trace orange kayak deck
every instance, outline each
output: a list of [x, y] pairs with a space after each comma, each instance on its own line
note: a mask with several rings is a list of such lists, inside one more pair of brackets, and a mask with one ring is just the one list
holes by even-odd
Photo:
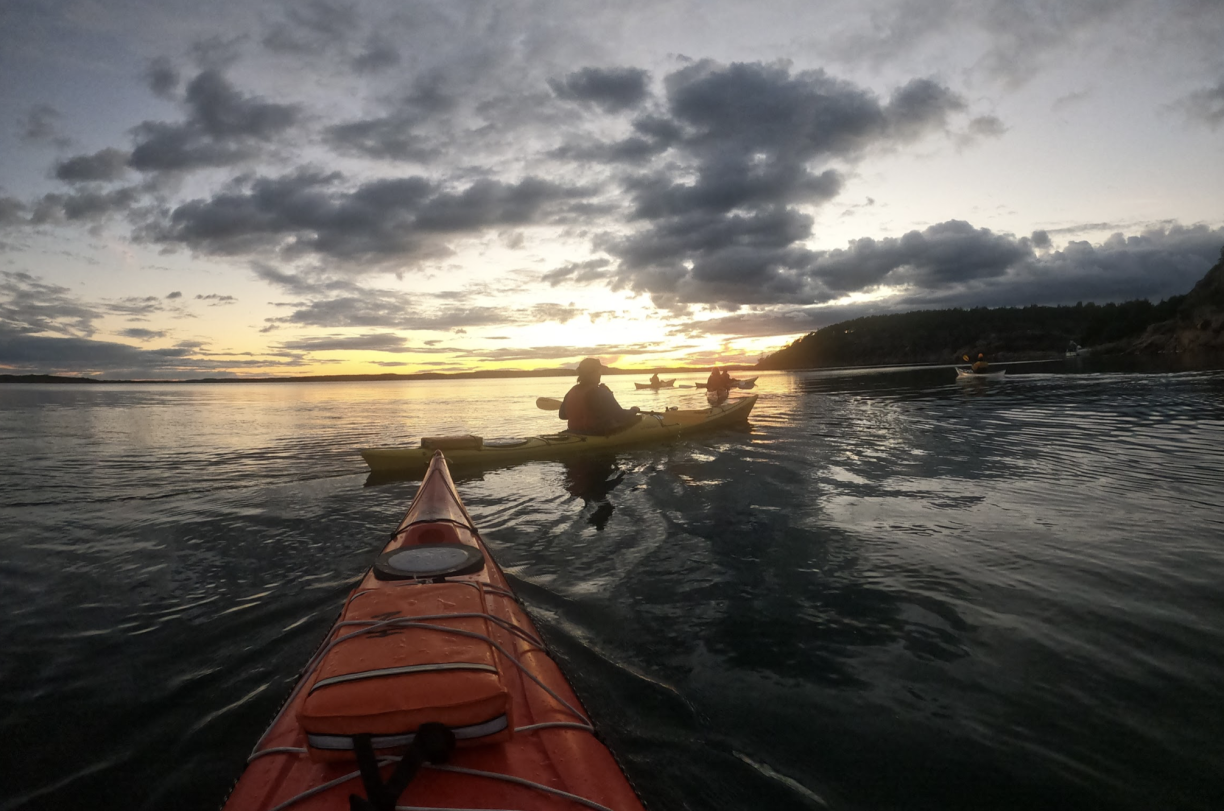
[[487, 550], [457, 494], [441, 451], [436, 453], [409, 510], [376, 563], [350, 595], [339, 620], [309, 663], [288, 701], [257, 744], [225, 807], [226, 811], [350, 809], [350, 795], [367, 795], [354, 751], [356, 736], [367, 735], [383, 780], [389, 779], [405, 743], [422, 723], [441, 723], [451, 729], [457, 741], [445, 763], [423, 765], [394, 804], [401, 809], [496, 809], [641, 811], [642, 804], [609, 750], [599, 741], [583, 708]]

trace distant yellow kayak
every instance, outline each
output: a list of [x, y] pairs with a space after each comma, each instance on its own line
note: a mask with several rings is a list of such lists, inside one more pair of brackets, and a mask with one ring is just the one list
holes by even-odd
[[585, 436], [565, 432], [518, 439], [486, 441], [476, 436], [423, 438], [419, 447], [372, 448], [359, 450], [362, 456], [374, 473], [408, 473], [426, 469], [436, 449], [443, 449], [452, 467], [491, 466], [534, 459], [558, 458], [601, 450], [665, 441], [682, 435], [739, 423], [746, 421], [759, 396], [755, 394], [699, 410], [675, 410], [659, 413], [642, 413], [640, 420], [627, 428], [607, 436]]

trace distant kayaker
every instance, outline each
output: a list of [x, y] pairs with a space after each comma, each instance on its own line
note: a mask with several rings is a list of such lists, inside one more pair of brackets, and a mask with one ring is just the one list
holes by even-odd
[[987, 373], [989, 369], [989, 364], [985, 359], [983, 353], [978, 353], [976, 362], [972, 365], [971, 369], [974, 373], [981, 374]]
[[608, 387], [600, 383], [603, 366], [597, 358], [585, 358], [577, 367], [578, 381], [566, 395], [558, 412], [559, 418], [568, 420], [568, 430], [572, 433], [591, 435], [607, 435], [634, 422], [638, 418], [639, 408], [635, 406], [629, 409], [622, 408]]
[[651, 386], [657, 387], [662, 383], [657, 372], [656, 372], [651, 375], [650, 382]]
[[721, 372], [721, 388], [728, 391], [733, 387], [733, 382], [729, 373], [725, 368]]

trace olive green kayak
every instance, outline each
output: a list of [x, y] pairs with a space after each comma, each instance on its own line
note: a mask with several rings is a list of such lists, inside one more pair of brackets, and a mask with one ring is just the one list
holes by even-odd
[[643, 413], [638, 422], [609, 436], [585, 436], [565, 432], [518, 439], [487, 441], [475, 436], [423, 438], [419, 447], [372, 448], [359, 450], [373, 473], [408, 473], [427, 468], [435, 450], [443, 449], [451, 466], [491, 466], [534, 459], [560, 458], [589, 452], [664, 441], [690, 433], [745, 422], [757, 399], [755, 394], [704, 409], [694, 410], [675, 410], [659, 413]]

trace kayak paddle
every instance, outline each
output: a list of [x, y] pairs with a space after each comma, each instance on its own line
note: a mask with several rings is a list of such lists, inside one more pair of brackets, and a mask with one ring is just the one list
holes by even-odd
[[[562, 401], [553, 398], [541, 397], [536, 400], [537, 408], [548, 411], [558, 411], [562, 405]], [[649, 411], [639, 410], [639, 413], [656, 416], [663, 416], [664, 412]]]

